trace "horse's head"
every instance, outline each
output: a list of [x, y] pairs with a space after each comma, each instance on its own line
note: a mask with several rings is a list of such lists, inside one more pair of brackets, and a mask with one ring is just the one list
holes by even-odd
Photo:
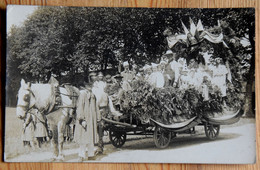
[[18, 92], [18, 97], [16, 113], [18, 118], [23, 119], [25, 118], [27, 113], [34, 105], [35, 97], [32, 91], [31, 90], [31, 85], [30, 83], [26, 83], [22, 78], [21, 82], [21, 86]]

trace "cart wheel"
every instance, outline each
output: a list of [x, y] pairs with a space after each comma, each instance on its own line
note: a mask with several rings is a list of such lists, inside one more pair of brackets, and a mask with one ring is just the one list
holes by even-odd
[[206, 123], [204, 126], [206, 136], [211, 140], [215, 140], [218, 136], [219, 135], [220, 125], [215, 125]]
[[161, 149], [166, 148], [169, 144], [171, 140], [171, 132], [164, 129], [158, 126], [156, 126], [154, 133], [154, 140], [156, 147]]
[[114, 147], [119, 148], [123, 146], [126, 140], [126, 132], [118, 131], [114, 131], [110, 130], [109, 133], [109, 137], [111, 142]]

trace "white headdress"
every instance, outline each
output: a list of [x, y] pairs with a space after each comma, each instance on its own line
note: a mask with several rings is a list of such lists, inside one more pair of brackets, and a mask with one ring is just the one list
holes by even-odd
[[158, 64], [154, 63], [152, 63], [152, 68], [154, 68], [158, 66]]
[[168, 55], [169, 54], [173, 54], [172, 50], [167, 50], [165, 54]]
[[127, 62], [126, 60], [123, 64], [124, 68], [126, 66], [129, 66], [128, 60]]

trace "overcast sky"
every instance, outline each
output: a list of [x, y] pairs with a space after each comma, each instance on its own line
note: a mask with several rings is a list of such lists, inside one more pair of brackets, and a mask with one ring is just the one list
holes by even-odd
[[20, 26], [26, 19], [38, 6], [19, 5], [8, 5], [7, 8], [7, 32], [9, 32], [12, 25]]

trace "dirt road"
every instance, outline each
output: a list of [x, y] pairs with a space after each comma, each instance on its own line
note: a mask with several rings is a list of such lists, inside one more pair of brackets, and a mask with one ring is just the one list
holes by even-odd
[[[179, 162], [184, 163], [235, 163], [253, 163], [255, 160], [255, 125], [254, 120], [247, 121], [243, 121], [231, 126], [221, 126], [219, 137], [214, 141], [209, 141], [206, 137], [202, 128], [203, 127], [198, 127], [195, 135], [185, 134], [177, 135], [177, 138], [173, 139], [168, 148], [164, 149], [157, 149], [154, 144], [153, 138], [149, 137], [144, 138], [136, 137], [129, 139], [121, 149], [115, 148], [110, 144], [106, 144], [104, 154], [96, 157], [96, 160], [86, 162], [94, 162], [98, 161], [103, 162], [152, 162], [150, 163], [163, 162], [168, 163], [170, 162], [175, 163]], [[15, 157], [7, 159], [8, 162], [44, 162], [49, 161], [52, 154], [50, 151], [38, 150], [25, 154], [21, 154]], [[65, 162], [77, 162], [77, 149], [74, 144], [74, 149], [65, 149]]]

